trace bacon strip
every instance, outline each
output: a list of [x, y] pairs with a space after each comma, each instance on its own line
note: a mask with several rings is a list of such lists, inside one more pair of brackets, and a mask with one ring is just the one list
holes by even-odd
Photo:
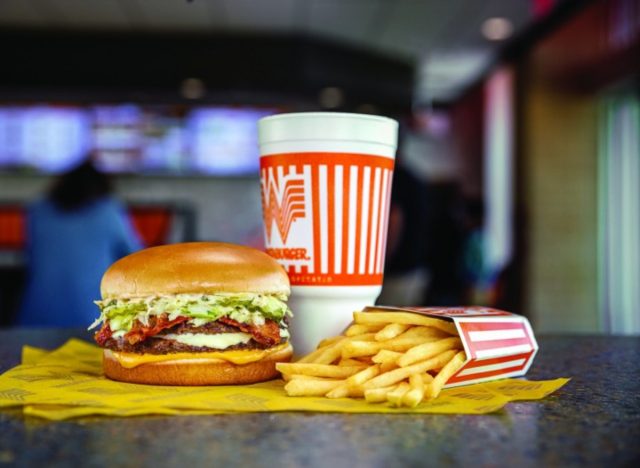
[[159, 333], [163, 330], [173, 327], [173, 326], [188, 320], [188, 317], [180, 316], [173, 320], [169, 321], [166, 313], [158, 316], [151, 316], [149, 319], [149, 325], [146, 326], [139, 321], [135, 322], [132, 328], [124, 337], [129, 343], [133, 345]]
[[[160, 333], [164, 330], [171, 328], [180, 323], [187, 321], [189, 317], [180, 316], [173, 320], [168, 320], [167, 314], [163, 314], [159, 316], [150, 316], [148, 325], [144, 325], [140, 321], [136, 321], [131, 329], [124, 337], [130, 345], [134, 345]], [[251, 334], [253, 339], [257, 342], [266, 346], [274, 346], [280, 342], [280, 330], [278, 324], [271, 320], [266, 320], [264, 325], [254, 325], [241, 323], [228, 317], [222, 317], [218, 321], [227, 325], [232, 326], [246, 333]], [[108, 323], [104, 323], [101, 328], [94, 336], [95, 341], [102, 347], [112, 336], [112, 331]]]
[[257, 325], [245, 324], [226, 317], [221, 317], [218, 321], [237, 328], [246, 333], [251, 334], [254, 340], [259, 343], [269, 346], [273, 346], [280, 342], [280, 332], [278, 324], [270, 320], [266, 320], [264, 325]]
[[99, 346], [104, 346], [105, 342], [110, 339], [112, 335], [112, 331], [108, 323], [103, 323], [103, 324], [100, 330], [94, 334], [94, 339]]

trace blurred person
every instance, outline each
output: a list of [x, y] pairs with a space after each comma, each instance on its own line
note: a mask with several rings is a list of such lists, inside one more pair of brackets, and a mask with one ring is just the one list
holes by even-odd
[[141, 248], [139, 239], [129, 223], [123, 206], [111, 196], [112, 188], [109, 178], [95, 168], [91, 161], [87, 160], [58, 178], [46, 196], [31, 205], [27, 213], [27, 283], [17, 321], [20, 326], [88, 326], [95, 318], [97, 311], [93, 301], [100, 298], [99, 286], [101, 278], [106, 269], [116, 260]]
[[462, 270], [466, 293], [466, 303], [480, 305], [493, 305], [494, 281], [495, 275], [488, 269], [485, 252], [484, 217], [484, 204], [482, 198], [471, 198], [466, 201], [464, 221], [465, 235], [462, 259]]
[[394, 171], [387, 240], [387, 249], [385, 265], [385, 275], [382, 293], [377, 302], [382, 305], [410, 306], [421, 305], [428, 279], [428, 272], [426, 268], [426, 257], [428, 241], [426, 228], [428, 217], [428, 194], [426, 184], [401, 165], [398, 165]]
[[[382, 305], [432, 305], [427, 300], [436, 300], [438, 305], [448, 304], [460, 296], [459, 273], [460, 234], [456, 228], [457, 214], [452, 214], [450, 218], [453, 222], [449, 224], [443, 198], [439, 188], [442, 184], [436, 181], [453, 179], [458, 170], [452, 152], [448, 120], [444, 114], [420, 107], [404, 118], [400, 118], [399, 137], [390, 208], [384, 283], [382, 292], [377, 302]], [[450, 247], [451, 242], [456, 243], [452, 251]], [[454, 262], [455, 266], [450, 265], [447, 260]], [[454, 289], [453, 298], [449, 291]]]
[[459, 185], [453, 181], [439, 184], [432, 184], [430, 191], [431, 195], [431, 213], [427, 230], [429, 239], [427, 257], [427, 263], [430, 274], [430, 282], [425, 298], [425, 303], [430, 306], [457, 306], [465, 302], [465, 286], [463, 274], [463, 260], [465, 237], [462, 215], [461, 193]]

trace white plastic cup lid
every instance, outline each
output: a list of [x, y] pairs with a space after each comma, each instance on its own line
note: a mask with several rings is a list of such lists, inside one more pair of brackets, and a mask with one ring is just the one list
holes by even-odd
[[324, 112], [305, 112], [301, 113], [294, 113], [280, 114], [262, 118], [259, 122], [259, 145], [280, 142], [327, 141], [358, 142], [383, 145], [395, 149], [397, 145], [398, 122], [390, 118], [365, 114]]

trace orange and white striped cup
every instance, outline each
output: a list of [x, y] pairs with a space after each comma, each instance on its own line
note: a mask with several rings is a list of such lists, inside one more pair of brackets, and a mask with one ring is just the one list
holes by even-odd
[[301, 355], [313, 350], [321, 339], [339, 334], [352, 319], [352, 312], [373, 304], [380, 293], [382, 284], [392, 177], [397, 140], [397, 122], [388, 118], [368, 115], [321, 112], [282, 114], [261, 119], [259, 124], [261, 188], [267, 252], [279, 261], [288, 272], [292, 287], [292, 295], [289, 302], [294, 314], [291, 324], [291, 338], [296, 354]]

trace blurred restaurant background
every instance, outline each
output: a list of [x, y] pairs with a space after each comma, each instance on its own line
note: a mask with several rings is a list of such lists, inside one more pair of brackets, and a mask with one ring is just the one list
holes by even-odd
[[[60, 193], [60, 176], [89, 159], [98, 171], [107, 174], [131, 237], [130, 249], [183, 241], [227, 241], [264, 248], [258, 169], [257, 119], [279, 112], [324, 111], [371, 113], [395, 118], [402, 124], [393, 186], [383, 304], [442, 305], [479, 304], [503, 308], [528, 316], [538, 333], [562, 332], [640, 334], [640, 1], [626, 0], [0, 0], [0, 326], [17, 325], [26, 294], [40, 294], [29, 286], [30, 266], [44, 250], [30, 249], [30, 236], [44, 236], [45, 252], [55, 252], [60, 267], [48, 273], [67, 284], [87, 273], [72, 269], [74, 240], [66, 235], [67, 247], [29, 227], [30, 207], [47, 194]], [[97, 238], [84, 219], [69, 232], [87, 231], [90, 240]], [[91, 242], [85, 240], [79, 257], [93, 257]]]

